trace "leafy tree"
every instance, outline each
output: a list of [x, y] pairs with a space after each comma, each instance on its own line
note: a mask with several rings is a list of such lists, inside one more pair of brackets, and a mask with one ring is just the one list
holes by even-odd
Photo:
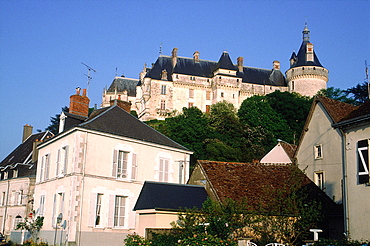
[[18, 229], [27, 230], [30, 234], [33, 241], [36, 242], [38, 241], [38, 235], [43, 225], [43, 223], [44, 217], [42, 217], [38, 216], [35, 220], [26, 218], [24, 222], [18, 223], [15, 229], [17, 230]]
[[260, 96], [256, 95], [256, 96], [251, 97], [244, 100], [239, 109], [238, 114], [240, 121], [247, 125], [251, 127], [256, 127], [261, 126], [265, 130], [272, 133], [275, 139], [284, 139], [285, 141], [292, 142], [293, 140], [290, 128], [286, 120], [281, 117], [270, 105], [264, 96]]
[[344, 93], [352, 99], [354, 100], [354, 105], [360, 105], [364, 103], [368, 100], [369, 100], [368, 84], [365, 82], [361, 83], [363, 84], [360, 83], [353, 87], [349, 88], [346, 90], [344, 90]]
[[345, 92], [346, 91], [339, 88], [329, 87], [327, 89], [323, 89], [318, 92], [317, 95], [322, 96], [323, 96], [339, 101], [351, 104], [355, 103], [354, 99], [347, 97], [347, 93]]
[[285, 119], [289, 127], [289, 131], [293, 139], [293, 143], [296, 143], [302, 131], [309, 111], [312, 103], [313, 99], [305, 96], [301, 96], [300, 94], [296, 93], [284, 92], [276, 91], [266, 95], [266, 98], [271, 107], [284, 119]]

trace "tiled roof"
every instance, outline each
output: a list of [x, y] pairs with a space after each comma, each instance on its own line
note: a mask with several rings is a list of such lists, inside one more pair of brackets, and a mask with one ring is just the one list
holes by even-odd
[[236, 163], [209, 161], [198, 161], [205, 173], [207, 179], [211, 184], [218, 197], [221, 201], [227, 198], [238, 200], [245, 199], [252, 210], [260, 210], [261, 206], [268, 212], [274, 205], [277, 201], [277, 197], [280, 191], [285, 191], [288, 195], [292, 186], [293, 188], [292, 180], [297, 183], [298, 187], [307, 189], [309, 198], [307, 199], [319, 199], [332, 206], [332, 200], [328, 197], [305, 175], [294, 165], [274, 165], [255, 163]]
[[239, 72], [236, 65], [233, 65], [231, 61], [228, 53], [223, 53], [219, 62], [198, 59], [200, 60], [194, 62], [194, 58], [177, 57], [176, 67], [173, 67], [172, 62], [172, 56], [162, 56], [158, 57], [151, 70], [147, 73], [146, 77], [158, 80], [162, 80], [162, 70], [167, 70], [167, 80], [172, 82], [172, 74], [174, 73], [210, 78], [214, 77], [213, 73], [218, 67], [237, 71], [236, 77], [241, 78], [243, 83], [249, 83], [265, 85], [287, 86], [285, 78], [283, 74], [280, 70], [254, 68], [250, 67], [243, 67], [243, 72]]
[[343, 121], [344, 121], [353, 119], [361, 117], [370, 116], [370, 100], [367, 100], [365, 103], [355, 109], [351, 112], [345, 117], [340, 120]]
[[297, 148], [297, 145], [294, 145], [280, 141], [280, 143], [283, 148], [291, 160], [295, 159], [294, 158], [294, 155]]
[[99, 109], [98, 112], [99, 112], [95, 117], [91, 118], [85, 122], [76, 126], [91, 130], [108, 133], [116, 135], [130, 138], [147, 142], [171, 147], [188, 151], [188, 149], [165, 136], [139, 120], [118, 106], [114, 105], [107, 108]]
[[135, 97], [136, 95], [136, 86], [138, 85], [139, 81], [138, 79], [133, 79], [122, 77], [115, 77], [113, 81], [107, 91], [108, 92], [114, 92], [117, 90], [118, 92], [127, 91], [127, 95], [130, 96]]
[[357, 106], [356, 106], [342, 102], [329, 98], [321, 96], [317, 96], [316, 99], [317, 100], [322, 103], [328, 113], [334, 122], [335, 123], [339, 122], [340, 121], [349, 114], [353, 111], [359, 107]]
[[53, 135], [51, 132], [47, 131], [46, 132], [42, 132], [33, 134], [28, 137], [25, 141], [18, 146], [6, 157], [1, 161], [0, 165], [1, 167], [5, 167], [9, 165], [14, 165], [18, 163], [30, 164], [32, 161], [33, 143], [37, 140], [44, 140], [49, 137], [52, 137]]
[[189, 185], [181, 184], [163, 183], [146, 181], [144, 184], [139, 196], [136, 204], [133, 210], [151, 209], [155, 209], [176, 210], [187, 208], [202, 208], [202, 205], [208, 196], [203, 186]]

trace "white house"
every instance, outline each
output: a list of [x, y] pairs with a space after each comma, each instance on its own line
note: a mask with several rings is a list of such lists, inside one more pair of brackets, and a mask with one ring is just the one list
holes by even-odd
[[[133, 209], [145, 180], [176, 183], [185, 183], [189, 175], [189, 162], [191, 151], [166, 137], [145, 124], [122, 109], [119, 105], [129, 108], [123, 101], [115, 100], [110, 107], [99, 109], [87, 116], [88, 103], [85, 92], [81, 97], [78, 90], [76, 95], [71, 96], [70, 113], [63, 113], [61, 123], [61, 132], [53, 138], [40, 145], [35, 192], [35, 207], [37, 215], [44, 216], [44, 225], [39, 236], [51, 244], [82, 245], [122, 245], [124, 239], [127, 234], [136, 232], [137, 226]], [[70, 126], [71, 121], [77, 123], [80, 119], [80, 123]]]

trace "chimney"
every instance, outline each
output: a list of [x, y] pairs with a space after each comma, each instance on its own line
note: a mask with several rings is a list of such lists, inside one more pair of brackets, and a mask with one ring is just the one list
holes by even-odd
[[41, 143], [43, 142], [41, 140], [40, 142], [37, 138], [33, 143], [32, 158], [32, 163], [35, 163], [37, 161], [38, 157], [38, 153], [37, 146]]
[[177, 63], [177, 56], [178, 48], [173, 48], [172, 53], [172, 63], [173, 67], [175, 67]]
[[83, 89], [83, 94], [81, 97], [80, 92], [81, 88], [77, 87], [79, 88], [76, 88], [76, 94], [71, 96], [70, 97], [70, 102], [69, 113], [76, 115], [82, 116], [84, 117], [88, 117], [89, 107], [89, 99], [86, 95], [86, 89]]
[[32, 136], [33, 127], [30, 125], [27, 124], [23, 126], [23, 131], [22, 144], [31, 134]]
[[199, 55], [200, 55], [199, 51], [195, 51], [193, 54], [193, 58], [194, 62], [199, 63]]
[[118, 98], [118, 99], [111, 100], [110, 102], [110, 106], [116, 105], [123, 109], [124, 110], [129, 113], [131, 112], [131, 102], [121, 100], [120, 94]]
[[274, 61], [273, 62], [273, 70], [280, 70], [280, 62], [276, 60]]
[[238, 57], [237, 60], [238, 70], [239, 72], [243, 72], [243, 64], [244, 58], [242, 57]]

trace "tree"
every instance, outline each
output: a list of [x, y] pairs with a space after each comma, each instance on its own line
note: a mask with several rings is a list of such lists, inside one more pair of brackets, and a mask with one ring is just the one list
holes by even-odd
[[38, 236], [39, 232], [43, 225], [43, 223], [44, 217], [42, 217], [38, 216], [35, 220], [31, 219], [25, 218], [25, 221], [23, 222], [18, 223], [15, 229], [17, 230], [18, 229], [27, 230], [30, 234], [33, 241], [36, 242], [38, 241]]
[[347, 93], [345, 92], [346, 91], [339, 88], [329, 87], [326, 89], [321, 89], [316, 95], [323, 96], [339, 101], [351, 104], [355, 104], [355, 100], [351, 98], [347, 97]]
[[256, 127], [261, 126], [265, 130], [272, 133], [275, 139], [283, 139], [288, 142], [293, 142], [293, 137], [291, 133], [291, 130], [286, 120], [281, 117], [270, 105], [265, 97], [256, 95], [251, 97], [244, 100], [239, 109], [238, 114], [241, 122], [251, 127]]
[[[59, 123], [60, 115], [62, 114], [57, 114], [53, 117], [50, 117], [50, 122], [49, 126], [44, 129], [51, 132], [55, 135], [58, 134], [59, 130]], [[69, 108], [66, 106], [65, 105], [62, 109], [62, 112], [69, 112]]]
[[353, 87], [349, 88], [346, 90], [344, 90], [344, 93], [352, 99], [354, 100], [354, 105], [360, 105], [364, 103], [368, 100], [369, 100], [368, 84], [365, 82], [361, 83], [363, 84], [360, 83]]

